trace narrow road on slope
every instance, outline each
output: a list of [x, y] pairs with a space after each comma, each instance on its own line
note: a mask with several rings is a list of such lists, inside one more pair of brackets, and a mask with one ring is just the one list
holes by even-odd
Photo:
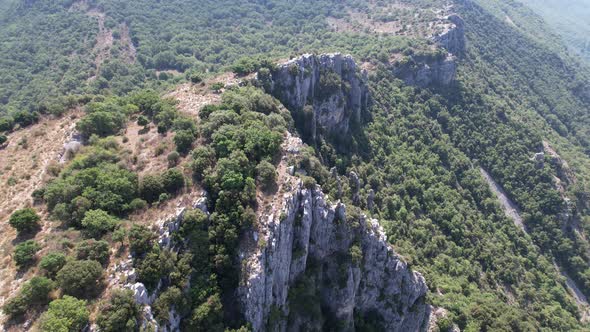
[[513, 220], [514, 224], [525, 232], [527, 232], [526, 227], [521, 216], [520, 215], [520, 211], [516, 204], [510, 200], [505, 192], [502, 188], [491, 176], [487, 171], [480, 167], [480, 171], [484, 178], [488, 184], [491, 190], [498, 199], [503, 209], [507, 216]]

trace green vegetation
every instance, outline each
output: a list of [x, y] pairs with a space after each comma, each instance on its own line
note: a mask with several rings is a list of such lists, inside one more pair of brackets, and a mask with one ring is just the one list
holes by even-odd
[[47, 276], [53, 279], [61, 269], [66, 263], [66, 255], [62, 253], [56, 252], [52, 252], [42, 257], [39, 264], [39, 268], [44, 271]]
[[62, 299], [57, 299], [51, 302], [48, 309], [40, 319], [41, 323], [40, 330], [44, 332], [72, 332], [82, 330], [88, 322], [89, 318], [89, 312], [86, 306], [86, 301], [77, 299], [66, 294]]
[[17, 318], [24, 315], [26, 312], [34, 307], [45, 305], [50, 301], [50, 292], [54, 290], [55, 286], [54, 282], [46, 278], [37, 276], [32, 278], [22, 286], [18, 294], [14, 297], [10, 299], [3, 305], [2, 310], [9, 317]]
[[30, 233], [39, 228], [39, 223], [40, 218], [37, 214], [35, 210], [31, 208], [24, 208], [16, 211], [10, 216], [9, 223], [12, 227], [16, 229], [19, 234], [23, 234]]
[[13, 256], [15, 262], [18, 267], [23, 268], [30, 266], [36, 259], [36, 254], [41, 248], [39, 244], [33, 240], [28, 240], [15, 246], [14, 251], [14, 258]]
[[[77, 331], [90, 320], [86, 302], [68, 295], [93, 299], [102, 289], [103, 268], [109, 263], [112, 242], [129, 243], [138, 279], [152, 292], [161, 282], [160, 293], [152, 307], [157, 320], [165, 323], [172, 307], [182, 316], [182, 330], [199, 331], [246, 329], [234, 294], [239, 282], [237, 259], [239, 239], [256, 222], [256, 188], [272, 191], [277, 178], [276, 160], [286, 130], [294, 130], [294, 120], [276, 100], [256, 87], [210, 82], [208, 77], [230, 69], [240, 77], [259, 71], [260, 85], [267, 87], [274, 60], [305, 52], [345, 51], [371, 69], [370, 84], [373, 101], [371, 112], [340, 147], [321, 140], [299, 152], [296, 167], [307, 172], [301, 179], [305, 188], [314, 189], [319, 183], [332, 199], [345, 201], [350, 219], [363, 212], [381, 221], [389, 240], [414, 269], [424, 273], [430, 290], [427, 302], [449, 309], [449, 316], [438, 324], [442, 331], [456, 324], [464, 331], [560, 331], [583, 330], [578, 311], [553, 263], [569, 274], [585, 295], [590, 296], [590, 245], [585, 237], [590, 230], [588, 199], [590, 175], [590, 100], [587, 71], [561, 49], [560, 42], [533, 13], [515, 1], [481, 0], [457, 3], [454, 8], [465, 19], [468, 47], [460, 61], [457, 82], [449, 87], [410, 88], [395, 78], [385, 64], [398, 55], [445, 55], [424, 39], [400, 36], [435, 18], [434, 0], [404, 1], [408, 8], [379, 8], [382, 2], [318, 0], [314, 1], [148, 1], [92, 0], [86, 5], [69, 1], [0, 1], [0, 132], [8, 133], [79, 105], [86, 112], [76, 125], [86, 144], [34, 198], [76, 238], [60, 252], [51, 252], [40, 259], [39, 269], [46, 277], [33, 276], [2, 308], [7, 315], [16, 317], [45, 308], [56, 285], [65, 297], [52, 301], [39, 326], [44, 331]], [[153, 229], [125, 221], [133, 212], [160, 205], [192, 184], [185, 176], [190, 168], [195, 183], [208, 192], [208, 215], [199, 210], [186, 211], [181, 229], [171, 236], [179, 253], [160, 247]], [[140, 168], [113, 136], [123, 133], [129, 118], [137, 122], [145, 135], [154, 126], [162, 137], [169, 134], [176, 150], [167, 155], [169, 170], [138, 175]], [[96, 321], [101, 331], [137, 331], [141, 312], [129, 291], [115, 291], [99, 310]], [[160, 98], [160, 91], [185, 80], [222, 94], [220, 104], [201, 107], [198, 121], [177, 111], [173, 101]], [[324, 320], [319, 293], [322, 285], [306, 275], [289, 291], [290, 310]], [[481, 176], [479, 166], [487, 170], [522, 211], [528, 234], [521, 232], [503, 212]], [[542, 140], [549, 140], [571, 165], [577, 181], [564, 181], [563, 193], [556, 189], [553, 178], [561, 172], [548, 155], [542, 165], [530, 159], [543, 149]], [[346, 23], [363, 16], [383, 24], [403, 17], [403, 27], [397, 35], [370, 32], [368, 26], [330, 27], [327, 17]], [[39, 216], [31, 208], [16, 211], [8, 221], [20, 234], [32, 234], [39, 226]], [[18, 267], [31, 267], [41, 246], [32, 240], [16, 244], [13, 257]], [[342, 89], [342, 79], [332, 71], [320, 72], [320, 99]], [[357, 330], [380, 330], [378, 316], [355, 314]], [[97, 19], [113, 37], [113, 46], [99, 56]], [[309, 136], [308, 125], [313, 111], [308, 107], [296, 115], [301, 137]], [[364, 260], [362, 248], [355, 242], [344, 257], [357, 266]], [[568, 42], [582, 53], [587, 46], [580, 34], [566, 34]], [[346, 176], [353, 170], [362, 182], [357, 198]], [[284, 318], [280, 308], [272, 307], [269, 326]], [[585, 22], [560, 21], [570, 30], [583, 31]], [[343, 179], [341, 191], [328, 171], [333, 166]], [[571, 219], [564, 219], [564, 195], [569, 198]], [[295, 65], [289, 69], [292, 75], [309, 75]], [[367, 197], [371, 191], [376, 194], [370, 208]], [[7, 183], [13, 186], [19, 180], [11, 176]], [[3, 133], [0, 146], [8, 139]]]
[[109, 300], [102, 304], [96, 322], [101, 331], [109, 332], [128, 331], [135, 331], [139, 326], [138, 321], [140, 314], [140, 310], [135, 300], [131, 291], [127, 290], [125, 291], [119, 290], [113, 292]]
[[60, 287], [66, 294], [82, 298], [90, 298], [101, 292], [102, 286], [103, 270], [99, 262], [90, 260], [69, 261], [58, 273], [56, 279]]

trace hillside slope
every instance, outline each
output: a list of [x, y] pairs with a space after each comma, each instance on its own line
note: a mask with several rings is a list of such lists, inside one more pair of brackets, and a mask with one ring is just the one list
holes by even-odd
[[176, 0], [163, 2], [106, 0], [62, 1], [0, 1], [0, 75], [4, 79], [0, 92], [0, 182], [1, 260], [0, 320], [7, 331], [42, 330], [139, 331], [148, 329], [194, 331], [584, 331], [589, 329], [590, 265], [590, 70], [568, 53], [560, 37], [531, 9], [516, 0], [392, 1], [242, 1]]

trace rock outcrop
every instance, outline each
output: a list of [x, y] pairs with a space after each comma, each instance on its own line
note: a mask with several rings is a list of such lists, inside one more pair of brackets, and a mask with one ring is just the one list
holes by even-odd
[[[142, 282], [136, 282], [136, 272], [133, 266], [133, 258], [130, 254], [126, 260], [114, 265], [108, 280], [109, 287], [128, 289], [133, 292], [135, 300], [142, 310], [140, 324], [142, 330], [164, 331], [179, 331], [181, 317], [173, 306], [169, 312], [169, 322], [164, 325], [160, 325], [156, 320], [153, 315], [151, 306], [159, 295], [163, 285], [167, 282], [166, 277], [160, 281], [155, 290], [150, 293]], [[157, 232], [158, 237], [157, 241], [160, 248], [169, 250], [178, 253], [179, 249], [179, 245], [178, 240], [173, 237], [174, 233], [178, 232], [184, 219], [184, 215], [187, 210], [187, 207], [178, 207], [173, 215], [156, 222]], [[201, 210], [207, 214], [207, 192], [202, 192], [201, 197], [192, 203], [192, 208]], [[97, 331], [97, 326], [91, 326], [89, 331]]]
[[251, 323], [254, 331], [296, 331], [321, 329], [323, 324], [337, 324], [340, 331], [353, 331], [356, 317], [371, 317], [370, 321], [385, 331], [421, 331], [427, 328], [429, 310], [424, 300], [427, 289], [424, 279], [419, 273], [413, 272], [388, 244], [385, 236], [377, 221], [361, 216], [347, 215], [345, 206], [340, 203], [330, 204], [318, 186], [308, 190], [301, 184], [285, 195], [281, 207], [275, 207], [270, 213], [260, 216], [258, 231], [247, 236], [250, 240], [243, 242], [241, 283], [238, 292], [246, 320]]
[[393, 69], [393, 73], [407, 84], [424, 88], [432, 85], [445, 86], [449, 85], [455, 80], [457, 69], [456, 57], [450, 53], [445, 56], [416, 56], [408, 57], [394, 64]]
[[393, 71], [396, 76], [403, 80], [406, 84], [416, 86], [423, 88], [431, 86], [446, 86], [450, 84], [455, 80], [457, 69], [457, 60], [464, 54], [466, 45], [465, 36], [465, 25], [463, 20], [458, 14], [451, 14], [447, 16], [440, 18], [444, 23], [439, 26], [442, 30], [431, 37], [432, 41], [441, 49], [438, 55], [434, 56], [413, 56], [404, 57], [401, 61], [397, 61], [393, 66]]
[[432, 39], [439, 45], [444, 48], [449, 52], [457, 56], [461, 56], [465, 50], [465, 25], [463, 19], [459, 15], [455, 14], [451, 14], [445, 19], [449, 22], [444, 28], [444, 30], [440, 33], [435, 35]]
[[315, 140], [319, 134], [346, 136], [351, 126], [360, 122], [362, 112], [367, 109], [369, 101], [369, 94], [366, 82], [366, 73], [360, 71], [351, 55], [335, 54], [316, 55], [307, 54], [279, 65], [271, 72], [270, 77], [262, 78], [262, 75], [258, 75], [267, 91], [278, 99], [293, 113], [293, 117], [308, 129], [305, 134]]

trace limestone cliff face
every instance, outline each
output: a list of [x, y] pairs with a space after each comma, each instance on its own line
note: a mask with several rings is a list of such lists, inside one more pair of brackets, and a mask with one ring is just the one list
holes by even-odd
[[465, 28], [463, 19], [458, 14], [452, 14], [443, 19], [446, 23], [441, 26], [443, 30], [435, 35], [431, 38], [436, 45], [444, 51], [444, 55], [434, 56], [410, 56], [394, 64], [393, 69], [394, 74], [401, 79], [407, 84], [423, 88], [431, 86], [446, 86], [450, 84], [455, 80], [457, 69], [457, 61], [465, 53]]
[[314, 139], [320, 134], [331, 134], [346, 135], [353, 124], [360, 122], [362, 112], [366, 110], [369, 102], [369, 95], [366, 83], [366, 73], [360, 71], [351, 55], [333, 54], [312, 55], [307, 54], [279, 65], [272, 72], [265, 85], [267, 91], [281, 101], [293, 114], [295, 119], [303, 121], [309, 130], [308, 134]]
[[455, 80], [457, 67], [456, 56], [449, 54], [447, 56], [437, 57], [411, 57], [397, 64], [393, 67], [393, 71], [396, 76], [403, 80], [406, 84], [416, 86], [423, 88], [433, 85], [446, 86], [450, 84]]
[[[377, 221], [369, 220], [363, 216], [347, 216], [345, 205], [338, 203], [331, 205], [319, 188], [307, 189], [299, 183], [291, 192], [284, 194], [281, 205], [260, 217], [258, 233], [249, 234], [250, 245], [244, 242], [242, 254], [242, 280], [238, 291], [246, 320], [251, 323], [254, 331], [296, 331], [320, 329], [325, 322], [337, 322], [340, 331], [354, 331], [355, 317], [371, 315], [373, 322], [378, 322], [385, 331], [420, 331], [426, 329], [428, 318], [428, 306], [423, 302], [427, 289], [424, 279], [420, 274], [410, 270], [407, 265], [390, 247]], [[301, 292], [307, 292], [313, 297], [304, 297], [303, 304]]]
[[439, 45], [444, 48], [449, 52], [454, 55], [458, 56], [462, 55], [465, 50], [465, 25], [463, 19], [459, 15], [455, 14], [451, 14], [446, 18], [449, 23], [445, 30], [439, 34], [433, 36], [433, 40]]

